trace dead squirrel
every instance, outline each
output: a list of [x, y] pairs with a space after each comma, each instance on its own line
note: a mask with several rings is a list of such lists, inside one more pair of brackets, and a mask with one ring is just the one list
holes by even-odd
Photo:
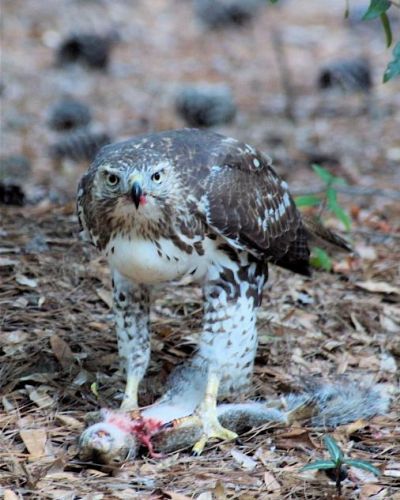
[[[319, 428], [324, 427], [334, 427], [354, 421], [361, 418], [369, 418], [379, 414], [383, 414], [388, 410], [389, 398], [378, 386], [364, 388], [354, 383], [325, 384], [320, 382], [312, 382], [306, 386], [304, 392], [297, 394], [290, 394], [276, 401], [221, 404], [217, 408], [218, 419], [224, 427], [239, 433], [269, 422], [286, 426], [295, 421], [307, 419], [309, 425]], [[202, 435], [202, 425], [200, 419], [195, 415], [181, 417], [178, 408], [174, 419], [172, 406], [167, 406], [161, 402], [140, 411], [124, 413], [117, 411], [105, 410], [101, 412], [102, 420], [86, 429], [80, 437], [80, 458], [84, 460], [94, 459], [99, 463], [109, 464], [135, 458], [140, 445], [146, 445], [151, 456], [156, 457], [179, 449], [191, 447]]]

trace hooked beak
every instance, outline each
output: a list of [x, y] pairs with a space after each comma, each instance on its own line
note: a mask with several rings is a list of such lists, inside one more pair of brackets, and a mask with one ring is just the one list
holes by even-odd
[[138, 181], [134, 181], [132, 185], [131, 190], [131, 197], [135, 205], [136, 209], [138, 210], [141, 199], [142, 193], [143, 193], [141, 185]]

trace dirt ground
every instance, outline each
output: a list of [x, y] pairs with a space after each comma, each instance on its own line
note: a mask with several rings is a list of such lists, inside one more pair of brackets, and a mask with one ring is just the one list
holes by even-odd
[[[145, 456], [109, 474], [77, 459], [77, 438], [85, 425], [84, 415], [101, 407], [117, 407], [123, 390], [110, 311], [110, 280], [106, 265], [93, 250], [79, 241], [74, 204], [76, 185], [88, 164], [71, 162], [53, 163], [47, 149], [60, 136], [47, 127], [48, 108], [66, 93], [89, 103], [97, 126], [117, 139], [151, 131], [185, 126], [174, 110], [174, 95], [183, 83], [224, 82], [231, 87], [239, 110], [234, 121], [214, 130], [246, 141], [269, 153], [295, 194], [319, 190], [320, 184], [310, 166], [316, 160], [349, 183], [339, 200], [352, 216], [351, 238], [358, 256], [335, 256], [333, 273], [315, 273], [311, 281], [281, 270], [272, 269], [259, 318], [259, 347], [252, 389], [238, 398], [271, 397], [299, 388], [302, 377], [314, 375], [337, 381], [340, 377], [378, 384], [393, 397], [389, 414], [338, 428], [332, 433], [350, 456], [368, 460], [382, 471], [380, 478], [352, 469], [344, 483], [344, 498], [400, 499], [400, 401], [399, 397], [400, 325], [400, 81], [381, 85], [381, 76], [390, 54], [384, 47], [383, 31], [372, 26], [349, 28], [343, 18], [344, 3], [315, 0], [304, 2], [284, 1], [279, 5], [263, 7], [248, 26], [208, 31], [194, 16], [190, 0], [57, 0], [3, 0], [2, 108], [1, 157], [23, 153], [32, 163], [32, 173], [20, 180], [28, 201], [23, 207], [1, 205], [0, 254], [0, 376], [1, 398], [0, 415], [0, 490], [6, 498], [69, 499], [226, 499], [333, 498], [336, 488], [324, 473], [300, 473], [301, 466], [323, 455], [322, 433], [298, 423], [286, 429], [269, 426], [246, 433], [239, 443], [214, 444], [197, 459], [182, 451], [155, 461]], [[141, 388], [141, 404], [150, 404], [161, 392], [168, 373], [192, 351], [195, 334], [201, 326], [201, 294], [195, 287], [161, 290], [152, 312], [153, 354], [148, 375]], [[55, 67], [54, 50], [65, 35], [80, 31], [111, 32], [119, 33], [108, 71], [92, 71], [79, 66]], [[315, 84], [320, 67], [333, 59], [363, 55], [371, 59], [375, 89], [369, 99], [359, 95], [322, 95]], [[285, 117], [285, 97], [271, 35], [278, 32], [281, 36], [294, 91], [295, 124]], [[328, 226], [341, 230], [340, 222], [327, 216]]]

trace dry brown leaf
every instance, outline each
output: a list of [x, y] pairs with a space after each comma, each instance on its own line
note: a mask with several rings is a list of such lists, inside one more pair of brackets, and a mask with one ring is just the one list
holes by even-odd
[[377, 356], [372, 355], [370, 356], [365, 356], [360, 358], [359, 361], [358, 366], [361, 368], [369, 369], [371, 370], [378, 371], [380, 367], [380, 361], [377, 357]]
[[92, 330], [93, 329], [100, 331], [105, 331], [109, 329], [109, 325], [105, 323], [95, 322], [97, 321], [93, 321], [88, 323], [88, 328], [89, 326]]
[[267, 488], [267, 491], [272, 492], [278, 492], [281, 490], [281, 486], [275, 477], [271, 472], [267, 471], [264, 474], [264, 482]]
[[[386, 490], [383, 486], [375, 484], [367, 484], [363, 485], [360, 491], [360, 500], [366, 500], [372, 497], [373, 497], [377, 500], [381, 498], [387, 498], [386, 494]], [[380, 496], [375, 496], [378, 495]]]
[[26, 430], [20, 430], [20, 436], [30, 454], [30, 459], [39, 458], [45, 454], [45, 449], [47, 437], [45, 429], [28, 429]]
[[227, 498], [226, 492], [224, 486], [221, 481], [217, 481], [213, 492], [214, 500], [226, 500]]
[[345, 427], [345, 431], [348, 436], [349, 436], [360, 430], [364, 428], [368, 425], [368, 421], [361, 419], [360, 419], [349, 424]]
[[55, 417], [57, 421], [71, 429], [74, 428], [78, 429], [84, 427], [84, 424], [73, 417], [66, 415], [59, 414]]
[[112, 294], [111, 292], [103, 288], [99, 289], [96, 289], [96, 292], [100, 299], [110, 308], [112, 308], [113, 303]]
[[61, 338], [57, 335], [52, 335], [50, 338], [50, 344], [54, 355], [64, 370], [71, 366], [71, 364], [75, 363], [75, 357], [72, 351], [67, 343]]
[[277, 437], [276, 442], [277, 447], [285, 449], [302, 449], [307, 448], [318, 449], [319, 447], [311, 438], [308, 431], [301, 428], [296, 427], [286, 432], [281, 434]]
[[400, 288], [392, 285], [386, 282], [381, 282], [375, 281], [369, 280], [371, 281], [357, 282], [355, 284], [356, 286], [372, 293], [376, 293], [393, 294], [400, 295]]
[[42, 389], [40, 387], [37, 389], [33, 389], [29, 388], [28, 391], [29, 397], [35, 404], [41, 408], [45, 408], [50, 407], [54, 404], [54, 400]]

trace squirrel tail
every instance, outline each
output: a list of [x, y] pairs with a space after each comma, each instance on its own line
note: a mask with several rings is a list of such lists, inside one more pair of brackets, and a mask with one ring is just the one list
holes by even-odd
[[223, 425], [238, 432], [269, 422], [286, 425], [294, 421], [308, 420], [311, 426], [316, 428], [327, 427], [331, 428], [340, 425], [386, 413], [389, 407], [390, 399], [386, 393], [377, 385], [369, 387], [363, 387], [358, 384], [342, 381], [335, 384], [328, 384], [312, 380], [303, 383], [304, 391], [300, 393], [291, 393], [285, 396], [278, 402], [267, 401], [263, 402], [253, 402], [238, 404], [224, 404], [217, 407], [218, 417]]
[[286, 399], [287, 406], [289, 411], [309, 401], [313, 409], [310, 421], [311, 425], [317, 427], [334, 427], [361, 419], [371, 418], [376, 415], [386, 413], [389, 406], [389, 398], [379, 386], [363, 387], [354, 383], [342, 383], [335, 384], [317, 384], [313, 383], [313, 386], [305, 389], [305, 393], [298, 395], [289, 394]]

